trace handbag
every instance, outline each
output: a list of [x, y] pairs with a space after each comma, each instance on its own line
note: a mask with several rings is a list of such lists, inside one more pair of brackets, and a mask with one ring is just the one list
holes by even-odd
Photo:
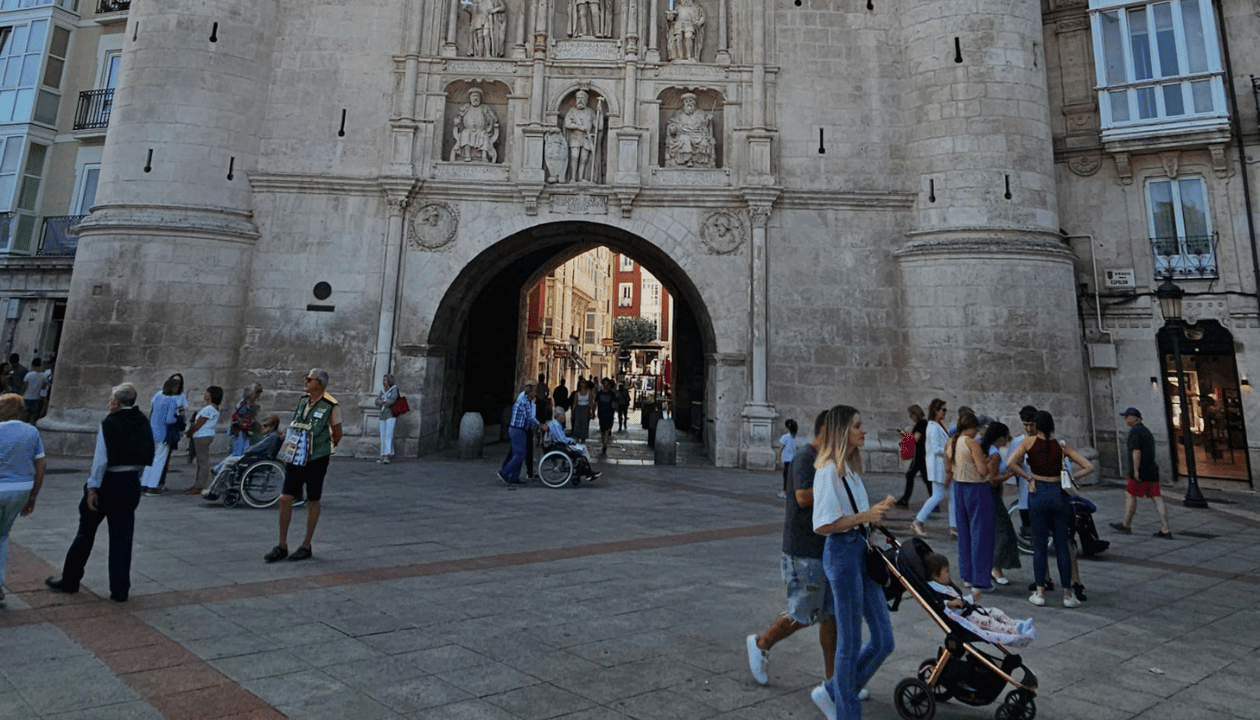
[[900, 444], [900, 458], [903, 460], [909, 460], [915, 458], [916, 444], [914, 434], [910, 432], [902, 432]]
[[[871, 545], [869, 528], [863, 524], [858, 530], [866, 542], [864, 557], [867, 574], [876, 584], [882, 588], [888, 587], [891, 579], [884, 556], [877, 548]], [[852, 507], [856, 511], [856, 501], [844, 474], [840, 475]]]
[[1067, 459], [1065, 455], [1063, 469], [1061, 470], [1060, 479], [1061, 488], [1065, 491], [1072, 492], [1076, 490], [1074, 479], [1069, 468]]
[[396, 417], [405, 414], [410, 411], [410, 407], [406, 397], [401, 395], [390, 407], [390, 410], [393, 416]]

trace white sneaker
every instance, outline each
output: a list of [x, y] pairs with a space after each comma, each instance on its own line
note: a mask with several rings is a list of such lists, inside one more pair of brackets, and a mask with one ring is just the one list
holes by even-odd
[[1030, 603], [1037, 606], [1045, 606], [1045, 599], [1044, 595], [1040, 595], [1034, 592], [1034, 593], [1030, 595], [1029, 600]]
[[811, 698], [815, 704], [822, 712], [828, 720], [836, 720], [836, 707], [834, 702], [829, 695], [824, 685], [818, 685], [811, 692]]
[[870, 696], [869, 691], [865, 688], [861, 688], [858, 693], [858, 697], [859, 701], [863, 701], [867, 700]]
[[768, 652], [760, 649], [757, 644], [757, 635], [753, 634], [748, 636], [746, 641], [750, 671], [758, 684], [763, 685], [768, 685], [768, 665], [769, 663]]
[[1073, 595], [1068, 595], [1063, 598], [1063, 606], [1066, 608], [1078, 608], [1081, 604], [1080, 600]]

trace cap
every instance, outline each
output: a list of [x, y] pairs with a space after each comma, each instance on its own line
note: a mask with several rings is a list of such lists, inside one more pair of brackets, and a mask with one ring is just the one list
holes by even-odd
[[1128, 416], [1134, 416], [1138, 418], [1138, 419], [1142, 419], [1142, 415], [1140, 411], [1133, 407], [1129, 407], [1119, 415], [1123, 417]]

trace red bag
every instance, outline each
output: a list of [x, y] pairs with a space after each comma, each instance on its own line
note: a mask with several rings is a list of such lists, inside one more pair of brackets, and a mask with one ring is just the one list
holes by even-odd
[[914, 458], [916, 453], [916, 443], [913, 432], [903, 432], [901, 437], [900, 446], [900, 458], [903, 460], [909, 460]]
[[409, 404], [405, 396], [401, 396], [390, 406], [391, 414], [395, 417], [405, 414], [410, 411]]

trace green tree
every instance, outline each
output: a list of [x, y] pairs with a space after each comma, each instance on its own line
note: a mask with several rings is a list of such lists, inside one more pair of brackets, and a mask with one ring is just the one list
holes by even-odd
[[613, 339], [619, 346], [647, 343], [657, 339], [657, 330], [655, 322], [639, 317], [633, 317], [623, 316], [615, 319], [613, 327]]

